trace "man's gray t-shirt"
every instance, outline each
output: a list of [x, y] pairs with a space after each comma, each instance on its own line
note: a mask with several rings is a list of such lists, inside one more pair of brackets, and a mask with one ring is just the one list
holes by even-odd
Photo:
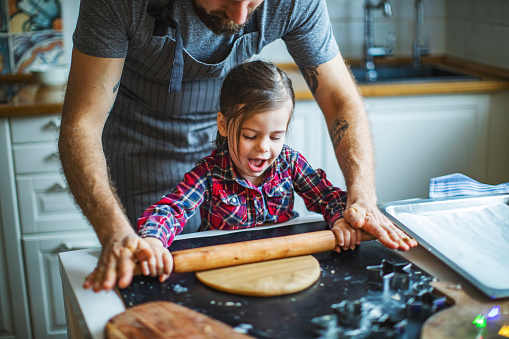
[[[279, 38], [284, 40], [290, 53], [299, 67], [306, 67], [319, 65], [333, 58], [339, 52], [334, 38], [326, 7], [325, 0], [265, 0], [258, 10], [261, 14], [258, 18], [261, 35], [256, 49], [259, 53], [263, 47]], [[126, 56], [128, 48], [141, 48], [149, 42], [154, 26], [154, 19], [147, 14], [147, 4], [163, 5], [169, 0], [81, 0], [80, 15], [74, 37], [74, 46], [82, 52], [93, 56], [122, 58]], [[174, 0], [176, 18], [179, 23], [185, 49], [197, 59], [206, 63], [218, 63], [230, 49], [233, 43], [243, 32], [235, 36], [218, 36], [211, 32], [196, 16], [189, 0]], [[174, 39], [174, 29], [168, 33]]]
[[[333, 35], [324, 0], [265, 0], [259, 7], [255, 17], [256, 32], [241, 32], [232, 36], [216, 35], [203, 24], [195, 13], [190, 0], [173, 0], [173, 17], [179, 24], [184, 50], [184, 61], [182, 89], [179, 93], [168, 93], [168, 87], [175, 51], [175, 29], [169, 26], [165, 36], [153, 36], [155, 19], [146, 12], [149, 5], [165, 5], [168, 0], [81, 0], [80, 12], [74, 38], [74, 47], [81, 52], [93, 56], [107, 58], [126, 58], [117, 98], [108, 117], [103, 133], [103, 146], [112, 177], [130, 220], [133, 225], [144, 210], [173, 188], [194, 165], [201, 158], [210, 154], [217, 131], [216, 122], [219, 94], [222, 81], [230, 69], [261, 52], [263, 47], [279, 38], [283, 39], [296, 64], [301, 68], [320, 65], [330, 60], [338, 54], [338, 48]], [[186, 230], [197, 228], [186, 226]]]

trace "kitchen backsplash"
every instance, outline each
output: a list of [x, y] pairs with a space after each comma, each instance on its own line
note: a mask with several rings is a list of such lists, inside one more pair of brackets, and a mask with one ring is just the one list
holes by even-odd
[[477, 62], [502, 68], [509, 69], [509, 0], [448, 0], [446, 5], [447, 17], [447, 54]]
[[1, 0], [0, 17], [0, 74], [27, 73], [32, 65], [47, 64], [59, 64], [66, 63], [62, 14], [62, 8], [60, 0]]
[[[422, 36], [429, 36], [431, 54], [445, 54], [500, 68], [509, 69], [509, 22], [508, 18], [509, 8], [509, 0], [424, 0], [424, 22], [422, 28]], [[344, 59], [360, 59], [364, 56], [362, 46], [364, 39], [364, 0], [327, 0], [326, 2], [333, 27], [334, 33]], [[413, 10], [414, 0], [390, 0], [393, 8], [393, 18], [384, 18], [380, 11], [375, 12], [374, 25], [374, 36], [376, 45], [384, 45], [390, 32], [394, 32], [395, 40], [395, 56], [411, 56], [413, 37]], [[293, 62], [282, 41], [277, 41], [262, 52], [261, 56], [276, 62]], [[379, 0], [373, 0], [374, 4]]]
[[[327, 0], [326, 2], [334, 33], [342, 55], [345, 59], [361, 59], [363, 55], [364, 31], [364, 0]], [[390, 0], [392, 7], [393, 16], [389, 18], [384, 17], [381, 11], [374, 11], [374, 37], [376, 45], [386, 45], [389, 34], [394, 36], [395, 56], [411, 56], [413, 37], [413, 17], [414, 13], [413, 0]], [[424, 0], [424, 14], [425, 20], [422, 26], [423, 36], [430, 36], [430, 51], [434, 54], [443, 54], [446, 50], [446, 4], [447, 0]], [[292, 58], [288, 53], [282, 41], [276, 41], [262, 52], [261, 56], [276, 62], [292, 62]], [[375, 4], [380, 0], [372, 0]]]

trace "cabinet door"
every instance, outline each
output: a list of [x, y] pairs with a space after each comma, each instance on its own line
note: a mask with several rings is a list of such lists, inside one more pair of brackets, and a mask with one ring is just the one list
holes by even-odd
[[[364, 100], [371, 128], [376, 160], [377, 197], [380, 203], [412, 198], [428, 198], [430, 178], [458, 172], [469, 176], [481, 182], [486, 182], [488, 157], [488, 132], [490, 96], [482, 94], [462, 95], [368, 98]], [[336, 160], [323, 116], [317, 104], [313, 101], [297, 101], [287, 143], [306, 157], [313, 168], [322, 168], [326, 173], [328, 178], [335, 186], [345, 189], [345, 182]], [[301, 214], [308, 213], [300, 200], [296, 199], [296, 210]]]
[[5, 250], [4, 243], [3, 235], [1, 231], [3, 228], [1, 214], [1, 209], [0, 212], [0, 278], [0, 338], [7, 338], [11, 336], [15, 332], [14, 325], [11, 308], [12, 301], [9, 292], [8, 280], [4, 278], [8, 276], [7, 271], [7, 254]]
[[[344, 179], [336, 159], [332, 144], [323, 115], [317, 103], [314, 101], [297, 101], [296, 104], [292, 121], [289, 127], [286, 143], [294, 149], [300, 152], [314, 169], [322, 168], [326, 173], [327, 178], [333, 185], [345, 189]], [[303, 201], [300, 197], [295, 196], [295, 210], [302, 216], [316, 213], [307, 211]]]
[[31, 339], [31, 328], [28, 307], [28, 297], [26, 289], [22, 248], [20, 236], [18, 213], [12, 158], [12, 149], [9, 126], [7, 118], [0, 118], [0, 338], [5, 339], [10, 338]]
[[65, 251], [101, 246], [93, 232], [85, 232], [69, 233], [60, 235], [44, 236], [27, 236], [23, 237], [23, 244], [26, 261], [25, 261], [30, 299], [30, 313], [31, 311], [34, 338], [67, 339], [67, 329], [62, 286], [59, 270], [58, 253]]
[[374, 140], [376, 158], [377, 194], [380, 203], [412, 198], [429, 198], [429, 178], [455, 173], [462, 173], [482, 182], [486, 181], [487, 155], [489, 95], [455, 95], [453, 96], [434, 96], [387, 98], [369, 98], [365, 100]]
[[18, 176], [16, 180], [20, 210], [21, 227], [23, 234], [42, 232], [61, 231], [68, 231], [84, 229], [91, 229], [86, 219], [74, 203], [72, 199], [64, 178], [57, 174], [52, 175], [26, 176]]

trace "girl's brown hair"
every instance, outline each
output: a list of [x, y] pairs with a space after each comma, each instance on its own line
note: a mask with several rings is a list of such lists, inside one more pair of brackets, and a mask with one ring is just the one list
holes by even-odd
[[[242, 126], [245, 121], [255, 114], [280, 109], [287, 103], [290, 98], [292, 105], [292, 116], [295, 103], [295, 97], [291, 81], [287, 74], [272, 63], [257, 60], [243, 63], [237, 66], [230, 71], [226, 77], [221, 88], [220, 101], [220, 109], [225, 118], [227, 131], [236, 126]], [[227, 139], [222, 136], [217, 132], [216, 144], [219, 148]], [[237, 145], [240, 138], [240, 127], [236, 132]]]

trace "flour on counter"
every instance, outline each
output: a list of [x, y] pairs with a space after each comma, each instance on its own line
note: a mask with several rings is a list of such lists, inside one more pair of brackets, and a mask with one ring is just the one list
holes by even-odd
[[188, 288], [184, 287], [179, 284], [177, 284], [173, 286], [173, 291], [178, 294], [183, 293], [188, 291]]

